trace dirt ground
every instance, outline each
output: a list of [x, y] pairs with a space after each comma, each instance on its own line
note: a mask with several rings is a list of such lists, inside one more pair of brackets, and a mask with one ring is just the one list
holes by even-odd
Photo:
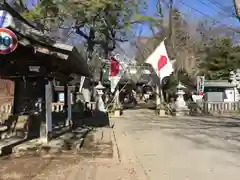
[[26, 157], [16, 158], [6, 157], [1, 159], [0, 162], [1, 166], [0, 171], [0, 179], [3, 180], [53, 180], [76, 180], [80, 179], [85, 180], [124, 180], [137, 179], [135, 170], [131, 166], [127, 166], [109, 157], [100, 156], [97, 152], [91, 158], [89, 153], [84, 152], [83, 154], [77, 154], [65, 153], [53, 158], [48, 156], [42, 157]]
[[85, 139], [83, 147], [80, 151], [73, 150], [62, 153], [54, 156], [50, 155], [46, 155], [42, 157], [24, 157], [16, 158], [10, 156], [0, 158], [0, 162], [1, 166], [0, 171], [0, 180], [58, 180], [104, 180], [138, 180], [136, 172], [133, 165], [125, 162], [121, 162], [118, 158], [114, 157], [114, 142], [94, 142], [94, 134], [90, 133]]
[[15, 158], [7, 157], [0, 159], [0, 180], [95, 180], [179, 180], [185, 180], [189, 179], [194, 180], [238, 180], [240, 175], [240, 117], [230, 118], [200, 117], [193, 117], [161, 118], [155, 115], [153, 111], [149, 110], [126, 110], [123, 115], [119, 118], [112, 119], [113, 128], [112, 133], [112, 141], [109, 141], [106, 131], [96, 131], [97, 135], [93, 133], [89, 133], [79, 154], [73, 151], [64, 152], [53, 157], [45, 155], [44, 157], [29, 157]]
[[43, 171], [51, 162], [52, 160], [51, 158], [31, 157], [19, 158], [5, 157], [0, 159], [1, 168], [0, 169], [0, 179], [3, 180], [10, 180], [31, 179], [36, 176], [39, 172]]

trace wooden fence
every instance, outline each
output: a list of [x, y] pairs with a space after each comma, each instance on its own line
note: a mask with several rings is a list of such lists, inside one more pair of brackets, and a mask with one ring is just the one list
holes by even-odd
[[[4, 104], [0, 105], [0, 123], [2, 119], [3, 120], [7, 119], [12, 112], [13, 102], [14, 101], [9, 101], [11, 102], [2, 103]], [[57, 112], [57, 113], [65, 111], [64, 110], [64, 103], [62, 102], [55, 102], [57, 103], [52, 103], [52, 112]], [[95, 110], [96, 108], [96, 103], [94, 102], [90, 102], [87, 104], [87, 108], [92, 109], [90, 110]]]

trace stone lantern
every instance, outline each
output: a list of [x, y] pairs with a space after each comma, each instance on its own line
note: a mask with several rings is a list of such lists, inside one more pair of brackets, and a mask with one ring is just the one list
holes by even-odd
[[184, 94], [185, 94], [184, 90], [186, 87], [179, 82], [179, 83], [176, 88], [177, 88], [177, 94], [176, 92], [177, 96], [176, 103], [175, 102], [176, 106], [176, 116], [179, 116], [188, 114], [189, 111], [185, 101], [184, 100]]
[[240, 86], [240, 69], [237, 69], [236, 71], [235, 78], [237, 83], [237, 87], [239, 90]]
[[240, 88], [240, 69], [237, 69], [235, 74], [234, 70], [233, 72], [232, 70], [229, 74], [229, 77], [230, 83], [234, 85], [234, 102], [239, 100], [239, 97], [238, 88]]
[[97, 110], [102, 112], [106, 112], [106, 110], [105, 105], [103, 101], [102, 96], [104, 94], [103, 91], [105, 88], [101, 83], [100, 81], [96, 87], [95, 86], [96, 90], [97, 96], [96, 106]]
[[236, 79], [236, 75], [234, 71], [231, 71], [229, 74], [229, 80], [230, 80], [232, 84], [236, 85], [237, 83]]

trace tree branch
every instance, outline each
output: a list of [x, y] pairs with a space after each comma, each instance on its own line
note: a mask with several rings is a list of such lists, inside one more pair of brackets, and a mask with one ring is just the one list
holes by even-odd
[[[146, 22], [143, 20], [138, 20], [130, 22], [127, 24], [131, 25], [136, 24], [140, 24]], [[122, 29], [126, 27], [126, 24], [123, 24], [115, 26], [116, 29]]]
[[80, 27], [76, 27], [76, 33], [81, 36], [85, 38], [87, 41], [89, 38], [89, 36], [80, 29]]

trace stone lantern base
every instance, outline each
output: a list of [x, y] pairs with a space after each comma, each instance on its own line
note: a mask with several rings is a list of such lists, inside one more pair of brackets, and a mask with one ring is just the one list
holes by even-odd
[[156, 108], [158, 116], [163, 117], [167, 117], [166, 111], [164, 105], [160, 104], [159, 108], [158, 106], [157, 109]]
[[116, 117], [120, 117], [122, 114], [123, 109], [121, 104], [118, 104], [116, 108], [115, 107], [113, 116]]
[[178, 100], [176, 103], [176, 116], [182, 116], [189, 115], [189, 110], [185, 103], [183, 99], [181, 101], [181, 98], [179, 102]]
[[176, 112], [176, 116], [184, 116], [189, 115], [189, 109], [187, 108], [185, 109], [180, 109], [178, 110], [177, 108]]
[[121, 109], [116, 109], [114, 112], [114, 117], [120, 117], [121, 115]]
[[163, 109], [159, 109], [159, 114], [157, 114], [161, 117], [167, 117], [166, 111]]

